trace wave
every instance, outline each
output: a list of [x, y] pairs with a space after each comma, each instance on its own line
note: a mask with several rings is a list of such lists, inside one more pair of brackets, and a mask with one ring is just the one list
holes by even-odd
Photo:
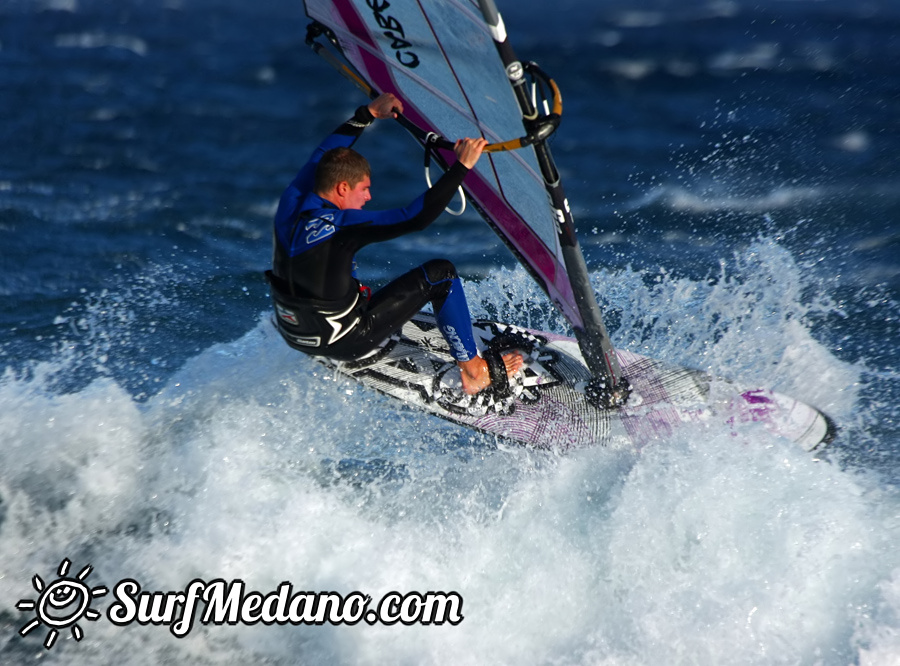
[[[147, 590], [183, 590], [192, 579], [241, 579], [252, 589], [268, 592], [287, 579], [299, 590], [383, 593], [452, 589], [462, 595], [464, 620], [457, 626], [200, 626], [184, 639], [175, 639], [165, 626], [114, 626], [105, 618], [84, 625], [85, 641], [61, 641], [47, 652], [35, 636], [16, 637], [1, 648], [5, 658], [23, 659], [39, 653], [49, 663], [157, 663], [165, 658], [204, 664], [322, 662], [455, 664], [533, 662], [640, 664], [671, 662], [674, 653], [704, 664], [768, 664], [774, 654], [789, 662], [889, 664], [900, 653], [897, 543], [899, 496], [896, 483], [863, 466], [820, 461], [754, 431], [742, 440], [712, 426], [693, 426], [668, 441], [634, 452], [594, 449], [563, 456], [505, 444], [414, 411], [332, 374], [283, 345], [265, 315], [235, 341], [209, 345], [166, 378], [162, 389], [139, 403], [110, 375], [64, 392], [55, 379], [72, 359], [36, 363], [29, 374], [7, 372], [0, 383], [0, 426], [6, 437], [0, 452], [0, 546], [9, 600], [33, 597], [32, 576], [49, 579], [65, 556], [78, 568], [91, 563], [95, 586], [134, 577]], [[777, 243], [763, 239], [728, 263], [714, 280], [696, 280], [630, 269], [593, 275], [619, 346], [746, 379], [764, 379], [807, 399], [826, 402], [846, 429], [836, 449], [851, 448], [897, 407], [864, 403], [859, 392], [866, 368], [837, 359], [811, 332], [805, 318], [837, 306], [824, 298], [809, 300], [801, 269]], [[474, 313], [561, 332], [566, 328], [523, 270], [497, 270], [485, 281], [465, 284]], [[106, 328], [139, 326], [133, 317], [98, 320]], [[883, 451], [897, 445], [895, 431], [873, 435]], [[11, 636], [27, 619], [23, 612], [4, 620]]]
[[792, 207], [809, 202], [823, 203], [833, 195], [829, 187], [780, 187], [757, 196], [718, 195], [710, 193], [698, 194], [687, 188], [667, 185], [654, 188], [636, 199], [623, 205], [622, 210], [632, 211], [655, 205], [662, 205], [674, 211], [684, 211], [694, 213], [731, 212], [764, 213]]
[[73, 48], [92, 49], [109, 47], [129, 51], [139, 56], [143, 57], [147, 55], [149, 50], [147, 42], [143, 39], [137, 36], [121, 34], [110, 34], [103, 32], [84, 32], [82, 33], [64, 34], [56, 37], [54, 43], [57, 48]]

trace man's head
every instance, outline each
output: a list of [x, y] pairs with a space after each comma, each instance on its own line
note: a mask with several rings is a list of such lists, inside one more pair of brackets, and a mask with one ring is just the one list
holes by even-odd
[[341, 209], [361, 209], [366, 202], [370, 200], [371, 172], [369, 164], [363, 156], [350, 148], [338, 147], [325, 152], [318, 164], [315, 175], [315, 193], [332, 202]]

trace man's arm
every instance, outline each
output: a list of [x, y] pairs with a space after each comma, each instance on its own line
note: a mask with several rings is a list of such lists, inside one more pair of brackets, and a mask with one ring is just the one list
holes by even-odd
[[359, 107], [353, 116], [342, 124], [317, 147], [311, 156], [282, 194], [275, 217], [276, 225], [284, 223], [295, 215], [297, 205], [302, 196], [312, 191], [314, 187], [316, 168], [323, 155], [330, 149], [338, 147], [351, 147], [371, 123], [378, 118], [391, 118], [404, 109], [402, 104], [393, 94], [383, 94], [365, 106]]
[[351, 118], [343, 123], [317, 147], [308, 161], [297, 175], [291, 185], [300, 192], [308, 192], [312, 190], [314, 185], [315, 170], [324, 153], [331, 149], [339, 147], [352, 147], [363, 132], [376, 119], [397, 117], [397, 113], [402, 113], [403, 105], [393, 94], [385, 93], [373, 100], [367, 106], [360, 106]]
[[313, 190], [316, 168], [323, 155], [329, 150], [339, 147], [352, 147], [363, 132], [375, 119], [366, 106], [360, 106], [352, 117], [343, 123], [331, 134], [318, 145], [307, 162], [301, 169], [289, 186], [301, 193], [307, 193]]
[[408, 233], [425, 229], [440, 215], [450, 202], [470, 170], [476, 164], [488, 142], [484, 138], [458, 140], [454, 149], [458, 159], [430, 189], [418, 197], [406, 207], [377, 212], [359, 211], [345, 211], [344, 227], [355, 226], [361, 242], [360, 247], [373, 243], [392, 239]]

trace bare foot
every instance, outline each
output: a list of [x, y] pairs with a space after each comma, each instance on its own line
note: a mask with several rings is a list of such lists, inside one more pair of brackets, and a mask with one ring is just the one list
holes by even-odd
[[[479, 355], [470, 360], [457, 362], [460, 368], [463, 387], [464, 391], [470, 395], [476, 394], [491, 384], [487, 362]], [[514, 351], [501, 355], [509, 378], [513, 376], [522, 368], [524, 360], [520, 352]]]

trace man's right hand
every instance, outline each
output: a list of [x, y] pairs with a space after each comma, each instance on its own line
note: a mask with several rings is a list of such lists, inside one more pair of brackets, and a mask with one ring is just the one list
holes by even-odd
[[477, 138], [465, 138], [457, 141], [454, 147], [454, 151], [459, 161], [468, 168], [472, 169], [482, 154], [484, 147], [488, 145], [488, 141], [481, 137]]
[[377, 119], [396, 118], [398, 113], [403, 113], [403, 103], [391, 93], [383, 93], [368, 104], [368, 111]]

